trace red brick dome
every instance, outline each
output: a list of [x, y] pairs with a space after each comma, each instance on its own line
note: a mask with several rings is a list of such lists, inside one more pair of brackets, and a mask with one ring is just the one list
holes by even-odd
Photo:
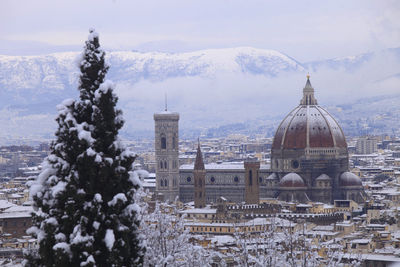
[[303, 98], [299, 106], [292, 110], [284, 119], [279, 126], [273, 139], [272, 149], [294, 149], [317, 148], [346, 148], [347, 144], [342, 130], [334, 118], [324, 109], [318, 105], [316, 100], [314, 97], [314, 91], [308, 78], [303, 93]]
[[362, 186], [362, 183], [359, 177], [354, 174], [350, 172], [345, 172], [340, 175], [339, 184], [341, 187], [356, 186]]
[[317, 177], [315, 181], [330, 181], [331, 179], [328, 175], [324, 174], [321, 174], [321, 175]]
[[294, 173], [288, 173], [290, 174], [286, 174], [281, 180], [279, 184], [280, 187], [292, 188], [294, 187], [298, 188], [299, 187], [306, 187], [304, 182], [303, 180], [298, 174]]

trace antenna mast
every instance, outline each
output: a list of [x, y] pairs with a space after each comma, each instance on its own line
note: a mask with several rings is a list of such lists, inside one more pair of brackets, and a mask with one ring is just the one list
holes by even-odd
[[167, 93], [165, 93], [165, 111], [167, 111]]

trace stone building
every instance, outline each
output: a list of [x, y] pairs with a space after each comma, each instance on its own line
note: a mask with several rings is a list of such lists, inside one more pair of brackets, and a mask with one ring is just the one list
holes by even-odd
[[[257, 202], [257, 200], [245, 197], [247, 192], [258, 189], [259, 198], [277, 198], [281, 200], [298, 202], [317, 201], [327, 203], [332, 203], [338, 199], [349, 199], [359, 202], [364, 202], [364, 193], [361, 181], [357, 176], [349, 172], [349, 158], [347, 144], [343, 131], [337, 122], [325, 109], [318, 104], [308, 75], [306, 84], [303, 90], [303, 96], [298, 106], [291, 111], [282, 121], [276, 131], [271, 150], [271, 165], [261, 165], [257, 171], [258, 175], [253, 175], [250, 181], [248, 169], [249, 163], [237, 163], [205, 164], [205, 203], [215, 203], [220, 196], [231, 202]], [[179, 197], [182, 202], [194, 201], [194, 165], [182, 165], [179, 170]], [[157, 149], [162, 139], [160, 128], [157, 124], [158, 119], [156, 123], [156, 154], [157, 162], [163, 159], [162, 149]], [[162, 192], [159, 182], [163, 180], [168, 170], [159, 170], [159, 165], [157, 171], [157, 188]], [[178, 119], [174, 119], [174, 129], [178, 129]], [[176, 160], [176, 153], [171, 159]], [[169, 135], [178, 133], [173, 131]], [[169, 151], [167, 146], [165, 153]], [[253, 180], [257, 176], [257, 181]]]
[[161, 195], [164, 200], [174, 201], [179, 194], [179, 148], [178, 144], [179, 138], [179, 132], [178, 127], [179, 117], [178, 113], [168, 111], [165, 108], [165, 111], [154, 114], [155, 128], [155, 148], [156, 170], [156, 190], [157, 194]]
[[13, 238], [20, 238], [26, 235], [26, 230], [30, 227], [32, 223], [31, 214], [33, 211], [31, 206], [26, 206], [12, 205], [5, 209], [0, 211], [0, 234], [5, 235], [3, 234], [7, 234]]
[[323, 108], [319, 106], [314, 95], [314, 90], [307, 75], [307, 80], [299, 106], [292, 110], [283, 120], [279, 126], [274, 137], [271, 152], [271, 167], [272, 177], [279, 186], [270, 188], [271, 197], [277, 197], [283, 200], [290, 201], [295, 200], [303, 202], [308, 200], [332, 203], [336, 199], [351, 199], [359, 202], [363, 202], [363, 189], [360, 179], [355, 175], [349, 172], [349, 158], [346, 140], [343, 131], [334, 118]]
[[258, 161], [252, 160], [247, 160], [244, 162], [245, 174], [245, 200], [246, 204], [259, 204], [259, 189], [260, 191], [259, 174], [260, 164]]
[[377, 139], [373, 137], [360, 137], [362, 138], [358, 138], [356, 144], [356, 153], [359, 154], [369, 154], [376, 153], [377, 151]]

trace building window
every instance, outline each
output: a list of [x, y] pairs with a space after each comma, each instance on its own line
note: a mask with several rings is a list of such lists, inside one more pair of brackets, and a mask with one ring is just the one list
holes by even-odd
[[187, 179], [186, 179], [189, 184], [191, 181], [191, 177], [189, 177], [191, 176], [187, 177]]
[[236, 175], [234, 178], [234, 182], [238, 183], [239, 181], [239, 179]]
[[210, 178], [211, 183], [214, 183], [215, 182], [215, 178], [213, 177]]
[[292, 163], [292, 165], [293, 169], [297, 169], [299, 166], [299, 162], [297, 160], [293, 160]]
[[176, 149], [176, 139], [175, 134], [172, 139], [172, 148], [175, 149]]
[[252, 170], [249, 170], [249, 185], [252, 186]]
[[167, 137], [163, 136], [161, 138], [161, 149], [166, 149], [166, 138]]

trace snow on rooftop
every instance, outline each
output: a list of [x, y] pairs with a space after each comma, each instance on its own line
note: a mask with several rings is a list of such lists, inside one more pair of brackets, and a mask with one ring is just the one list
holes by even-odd
[[315, 226], [312, 230], [317, 231], [332, 231], [334, 230], [334, 226], [332, 225], [319, 225]]
[[32, 206], [21, 206], [15, 205], [6, 209], [1, 213], [0, 214], [0, 219], [9, 218], [19, 218], [24, 217], [22, 218], [30, 217], [33, 210]]
[[30, 206], [21, 206], [15, 205], [13, 206], [12, 206], [4, 210], [4, 213], [21, 212], [33, 212], [33, 208]]
[[0, 210], [4, 210], [9, 208], [12, 207], [17, 206], [17, 205], [7, 201], [8, 200], [0, 200]]
[[217, 210], [216, 209], [208, 208], [192, 208], [194, 209], [189, 209], [181, 211], [178, 213], [191, 214], [215, 214]]
[[222, 246], [226, 245], [235, 244], [236, 242], [234, 237], [230, 235], [215, 235], [217, 236], [213, 236], [211, 240], [211, 243], [215, 243], [218, 246]]
[[308, 231], [307, 230], [306, 235], [319, 236], [335, 236], [339, 234], [339, 232], [325, 231], [319, 231], [311, 230], [313, 231]]
[[339, 226], [350, 226], [355, 224], [349, 221], [344, 221], [342, 222], [337, 222], [336, 225]]
[[367, 244], [371, 242], [371, 239], [354, 239], [353, 241], [352, 239], [350, 243], [365, 244]]

